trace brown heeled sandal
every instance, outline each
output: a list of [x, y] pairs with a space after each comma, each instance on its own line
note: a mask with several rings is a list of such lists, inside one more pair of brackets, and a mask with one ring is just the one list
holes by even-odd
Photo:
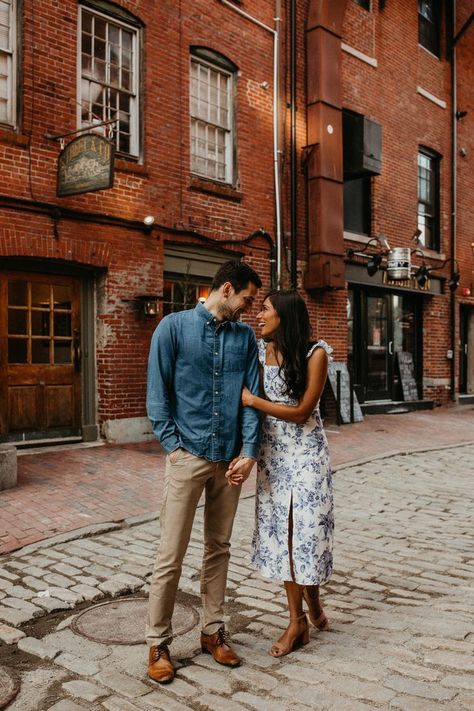
[[269, 654], [274, 657], [282, 657], [294, 651], [300, 647], [309, 643], [309, 627], [307, 618], [305, 612], [303, 614], [297, 617], [290, 617], [290, 622], [295, 621], [304, 620], [304, 628], [297, 636], [290, 645], [285, 647], [278, 641], [270, 648]]
[[[319, 630], [322, 631], [330, 631], [331, 629], [329, 622], [323, 610], [320, 615], [315, 619], [312, 613], [312, 602], [313, 598], [310, 597], [305, 587], [303, 591], [303, 596], [308, 607], [308, 614], [311, 624]], [[318, 601], [319, 603], [319, 596]]]

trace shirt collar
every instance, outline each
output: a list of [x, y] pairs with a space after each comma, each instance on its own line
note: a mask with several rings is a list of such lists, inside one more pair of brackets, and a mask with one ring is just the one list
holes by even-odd
[[197, 302], [195, 309], [195, 314], [201, 319], [206, 322], [207, 325], [215, 324], [216, 327], [221, 326], [225, 326], [230, 322], [226, 321], [218, 321], [212, 313], [208, 311], [202, 302]]

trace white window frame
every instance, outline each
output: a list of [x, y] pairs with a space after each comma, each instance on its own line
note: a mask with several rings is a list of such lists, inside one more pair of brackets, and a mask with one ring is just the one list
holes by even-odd
[[[132, 33], [132, 63], [131, 68], [133, 75], [133, 81], [130, 96], [130, 148], [128, 152], [119, 151], [117, 142], [114, 143], [118, 154], [140, 158], [140, 125], [139, 114], [140, 92], [140, 62], [139, 58], [140, 46], [140, 29], [113, 16], [99, 11], [88, 5], [79, 5], [78, 10], [77, 70], [77, 125], [79, 129], [91, 125], [92, 131], [94, 120], [90, 124], [82, 122], [82, 19], [85, 12], [103, 19], [108, 23], [122, 28]], [[107, 135], [107, 125], [96, 130], [103, 135]]]
[[0, 54], [7, 56], [7, 115], [5, 121], [0, 121], [0, 125], [5, 125], [15, 128], [17, 125], [17, 4], [16, 0], [10, 0], [9, 21], [9, 30], [8, 47], [0, 47]]
[[[196, 54], [191, 54], [190, 58], [189, 101], [190, 127], [190, 165], [191, 173], [205, 179], [214, 181], [219, 183], [232, 185], [234, 181], [234, 137], [235, 133], [234, 124], [234, 92], [235, 72], [225, 69], [216, 62], [209, 61]], [[191, 94], [192, 66], [193, 62], [207, 67], [229, 78], [229, 83], [228, 128], [223, 128], [220, 124], [215, 124], [193, 115], [191, 109]], [[214, 128], [225, 131], [225, 179], [223, 180], [216, 177], [210, 177], [205, 173], [201, 173], [193, 167], [192, 141], [193, 131], [193, 121], [198, 121]]]

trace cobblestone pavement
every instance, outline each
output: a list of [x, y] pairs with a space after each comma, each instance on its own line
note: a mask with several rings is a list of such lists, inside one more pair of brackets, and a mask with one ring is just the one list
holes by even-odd
[[[60, 533], [99, 523], [123, 521], [127, 517], [159, 510], [161, 500], [164, 458], [158, 443], [154, 441], [141, 444], [85, 447], [81, 445], [58, 449], [22, 450], [18, 459], [18, 487], [2, 492], [0, 496], [0, 553], [9, 552]], [[474, 406], [441, 407], [433, 411], [412, 412], [401, 415], [370, 415], [363, 422], [341, 427], [330, 426], [327, 430], [332, 460], [335, 465], [362, 458], [366, 460], [383, 453], [463, 443], [474, 440]], [[254, 480], [248, 480], [246, 491], [254, 491]]]
[[[65, 543], [40, 543], [4, 557], [0, 571], [0, 637], [9, 649], [27, 653], [20, 693], [8, 711], [147, 711], [152, 709], [209, 711], [288, 711], [309, 709], [339, 711], [398, 709], [404, 711], [472, 710], [474, 706], [474, 492], [472, 484], [474, 444], [432, 452], [392, 457], [339, 469], [335, 477], [336, 511], [335, 575], [325, 587], [323, 600], [334, 631], [312, 633], [310, 643], [303, 649], [279, 660], [268, 656], [267, 649], [285, 625], [284, 602], [281, 585], [264, 580], [248, 566], [249, 543], [253, 524], [253, 496], [242, 499], [234, 529], [228, 596], [229, 625], [238, 652], [245, 658], [242, 668], [231, 670], [219, 666], [198, 651], [198, 628], [175, 641], [172, 649], [180, 665], [176, 680], [169, 686], [159, 687], [145, 677], [145, 645], [125, 646], [98, 644], [77, 635], [70, 628], [76, 603], [145, 590], [155, 553], [158, 523], [151, 520]], [[192, 595], [198, 595], [203, 513], [200, 509], [183, 570], [181, 589]], [[20, 625], [57, 610], [70, 610], [70, 615], [43, 635], [25, 636]]]

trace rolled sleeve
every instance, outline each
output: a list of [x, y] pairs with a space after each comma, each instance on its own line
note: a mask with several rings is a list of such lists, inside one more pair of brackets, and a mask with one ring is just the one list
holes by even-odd
[[[242, 456], [251, 457], [257, 459], [259, 453], [261, 436], [261, 420], [260, 413], [252, 407], [245, 407], [242, 411]], [[259, 373], [258, 348], [253, 332], [249, 334], [249, 341], [245, 379], [245, 385], [254, 395], [259, 395], [260, 382]]]

